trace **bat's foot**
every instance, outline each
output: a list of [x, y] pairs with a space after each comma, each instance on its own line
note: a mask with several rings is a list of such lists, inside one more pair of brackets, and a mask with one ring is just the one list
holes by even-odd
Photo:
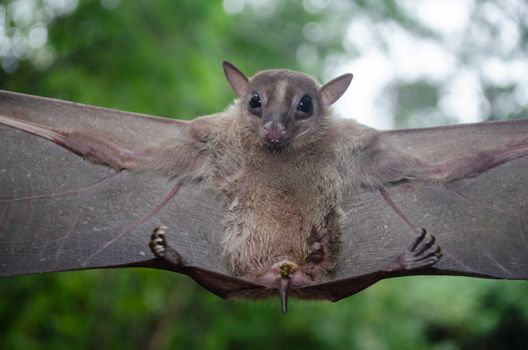
[[386, 270], [390, 272], [394, 271], [411, 270], [427, 267], [433, 265], [438, 262], [442, 255], [440, 246], [437, 245], [435, 237], [431, 235], [424, 229], [420, 227], [419, 231], [419, 235], [410, 247], [395, 260]]
[[167, 226], [160, 226], [156, 227], [152, 234], [150, 239], [149, 246], [152, 252], [157, 258], [165, 260], [170, 263], [177, 266], [183, 266], [183, 261], [181, 255], [173, 248], [167, 243], [166, 234]]

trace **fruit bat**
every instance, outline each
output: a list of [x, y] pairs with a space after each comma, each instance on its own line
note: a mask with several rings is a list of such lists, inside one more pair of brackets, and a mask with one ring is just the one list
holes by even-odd
[[223, 62], [224, 74], [238, 98], [223, 112], [184, 122], [4, 91], [0, 95], [0, 276], [107, 267], [149, 267], [184, 273], [220, 297], [260, 298], [278, 294], [285, 313], [289, 295], [301, 298], [339, 300], [386, 278], [410, 275], [455, 275], [508, 279], [528, 279], [528, 120], [482, 123], [419, 129], [379, 131], [332, 114], [331, 105], [343, 95], [353, 77], [347, 73], [321, 86], [306, 74], [287, 70], [265, 70], [249, 78], [229, 62]]

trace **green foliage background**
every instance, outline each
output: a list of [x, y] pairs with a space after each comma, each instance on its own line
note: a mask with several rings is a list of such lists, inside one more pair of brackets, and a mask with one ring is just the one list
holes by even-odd
[[[185, 277], [168, 272], [134, 269], [69, 272], [0, 279], [0, 349], [7, 349], [180, 349], [274, 348], [383, 349], [462, 349], [525, 348], [528, 328], [528, 284], [524, 282], [484, 280], [448, 277], [412, 277], [384, 281], [357, 295], [337, 303], [294, 301], [286, 318], [280, 314], [278, 301], [224, 301], [210, 294]], [[13, 1], [0, 1], [0, 7], [7, 20], [8, 35], [30, 31], [46, 11], [47, 45], [27, 50], [22, 54], [3, 54], [0, 88], [144, 113], [185, 118], [216, 112], [228, 105], [234, 96], [223, 79], [220, 62], [227, 58], [248, 73], [271, 67], [299, 68], [321, 78], [327, 57], [356, 57], [362, 53], [342, 43], [347, 24], [356, 16], [366, 16], [372, 23], [391, 22], [415, 35], [436, 40], [434, 34], [415, 21], [395, 1], [264, 1], [262, 6], [251, 0], [238, 14], [228, 14], [218, 1], [74, 1], [71, 9], [48, 14], [56, 1], [33, 0], [35, 15], [28, 21], [17, 21], [10, 11]], [[424, 109], [434, 109], [442, 85], [425, 81], [395, 82], [386, 89], [387, 98], [393, 98], [395, 119], [405, 126]], [[492, 108], [495, 100], [512, 95], [517, 87], [496, 86], [484, 80], [482, 87]], [[324, 27], [324, 40], [310, 41], [302, 31], [310, 21]], [[315, 55], [310, 61], [299, 60], [298, 47], [307, 44]], [[470, 47], [462, 64], [475, 65], [477, 54]], [[498, 104], [486, 118], [504, 117]], [[526, 117], [526, 108], [521, 106], [514, 113], [516, 117]]]

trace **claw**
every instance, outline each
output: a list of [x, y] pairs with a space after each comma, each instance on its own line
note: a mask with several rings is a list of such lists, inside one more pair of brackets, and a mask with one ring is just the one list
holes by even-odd
[[182, 258], [178, 252], [167, 243], [166, 236], [166, 230], [169, 229], [165, 226], [157, 226], [153, 232], [149, 244], [150, 248], [152, 252], [157, 258], [165, 260], [170, 263], [177, 266], [182, 266], [183, 262]]
[[421, 247], [419, 244], [419, 250], [417, 246], [415, 253], [417, 255], [421, 255], [425, 253], [426, 251], [432, 247], [436, 240], [437, 239], [433, 236], [429, 236], [428, 240], [426, 241], [420, 242], [422, 243]]
[[419, 234], [409, 249], [409, 251], [414, 251], [424, 238], [427, 232], [424, 228], [417, 228], [416, 230]]
[[166, 245], [165, 236], [167, 228], [166, 226], [157, 226], [153, 232], [152, 231], [151, 238], [149, 244], [150, 247], [152, 252], [158, 257], [160, 257], [164, 256], [166, 249], [167, 243]]

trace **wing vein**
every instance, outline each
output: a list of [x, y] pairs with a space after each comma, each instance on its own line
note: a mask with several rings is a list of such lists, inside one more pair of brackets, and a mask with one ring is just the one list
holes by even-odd
[[183, 182], [177, 182], [173, 188], [165, 198], [151, 211], [143, 217], [139, 219], [134, 221], [123, 230], [116, 236], [112, 239], [106, 243], [99, 249], [85, 259], [81, 264], [82, 266], [86, 266], [87, 263], [106, 249], [121, 239], [125, 236], [136, 226], [143, 223], [159, 212], [178, 192]]
[[62, 192], [55, 193], [51, 193], [36, 195], [18, 197], [10, 198], [0, 198], [0, 203], [13, 202], [18, 201], [35, 199], [48, 198], [58, 197], [81, 193], [89, 190], [93, 188], [116, 175], [120, 173], [120, 171], [115, 172], [108, 175], [85, 187], [77, 188], [79, 189], [70, 190]]

